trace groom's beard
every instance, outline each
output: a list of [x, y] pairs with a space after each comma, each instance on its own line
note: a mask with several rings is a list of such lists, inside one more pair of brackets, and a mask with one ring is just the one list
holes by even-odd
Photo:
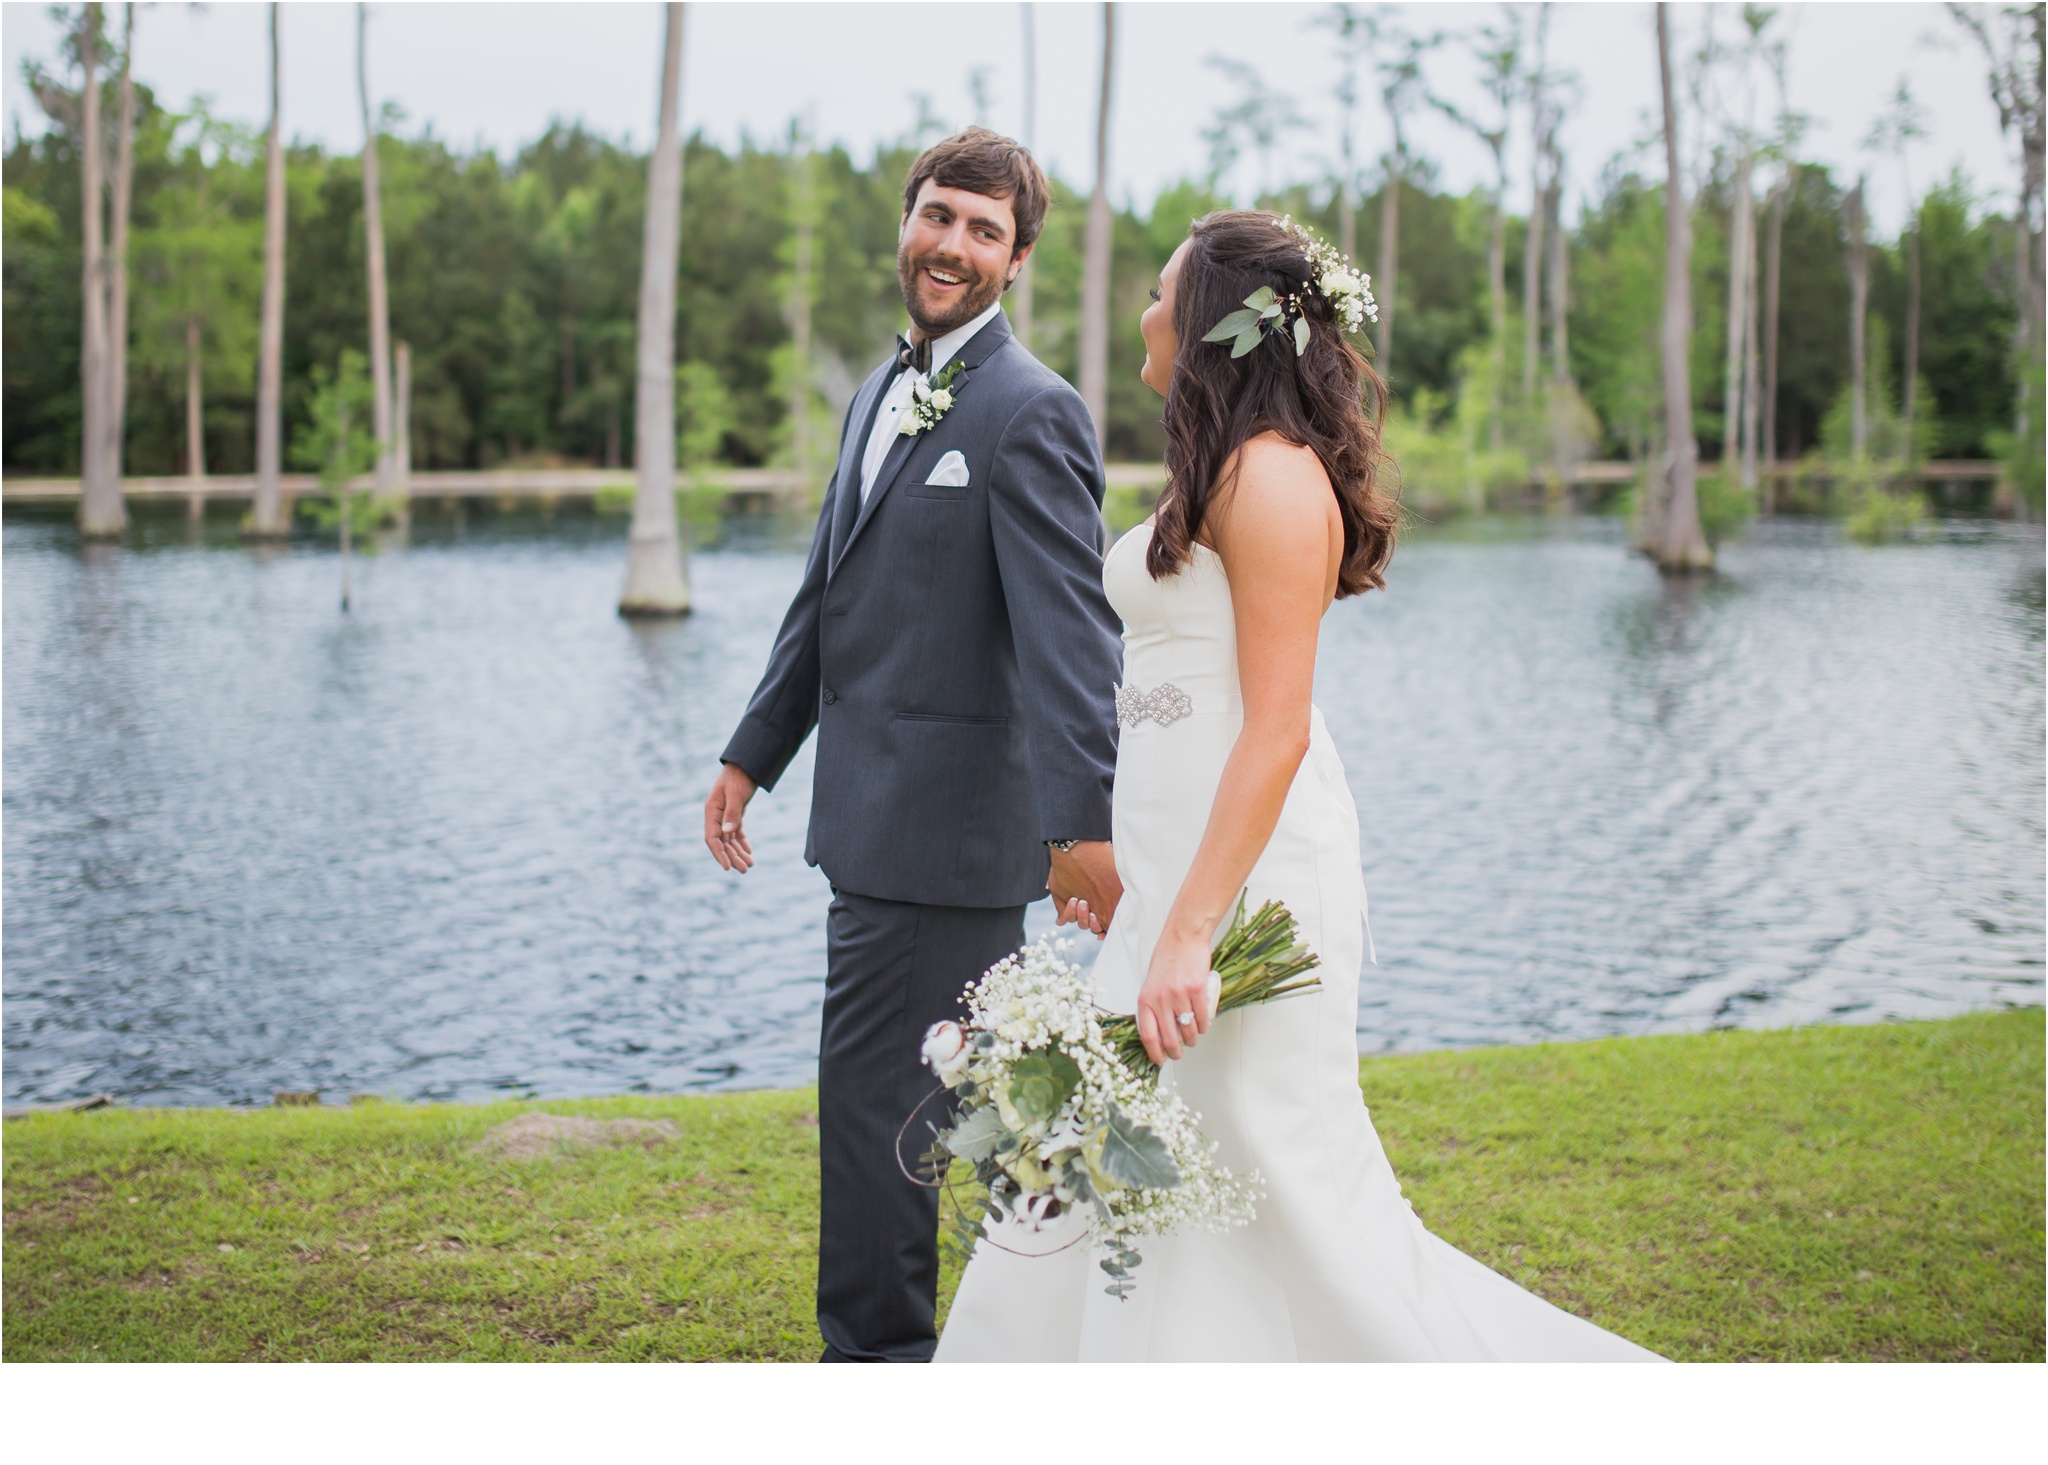
[[[972, 267], [951, 256], [934, 254], [911, 258], [906, 251], [899, 251], [899, 284], [910, 318], [926, 340], [944, 335], [972, 320], [1000, 297], [1005, 283], [1000, 275], [980, 276]], [[937, 299], [937, 289], [924, 273], [928, 269], [936, 269], [965, 281], [964, 285]]]

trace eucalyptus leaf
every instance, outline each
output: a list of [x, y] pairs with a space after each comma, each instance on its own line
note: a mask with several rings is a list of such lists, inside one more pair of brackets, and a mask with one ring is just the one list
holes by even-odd
[[1220, 342], [1234, 336], [1260, 318], [1257, 310], [1243, 309], [1228, 314], [1203, 338], [1204, 342]]
[[1274, 290], [1268, 286], [1261, 286], [1245, 299], [1244, 304], [1256, 311], [1263, 311], [1274, 304], [1277, 298]]
[[1256, 324], [1247, 328], [1238, 335], [1232, 353], [1232, 359], [1238, 359], [1258, 346], [1262, 333]]
[[1111, 1106], [1104, 1137], [1102, 1168], [1124, 1186], [1172, 1190], [1180, 1184], [1180, 1174], [1165, 1143], [1148, 1127], [1134, 1122], [1119, 1109]]
[[1310, 327], [1306, 317], [1298, 317], [1294, 323], [1294, 342], [1297, 356], [1305, 354], [1310, 338]]
[[974, 1111], [961, 1121], [943, 1140], [946, 1149], [954, 1155], [972, 1162], [986, 1159], [994, 1152], [998, 1143], [1007, 1133], [999, 1112], [991, 1105]]
[[1282, 305], [1275, 303], [1265, 307], [1259, 314], [1262, 319], [1268, 319], [1278, 316], [1282, 310]]

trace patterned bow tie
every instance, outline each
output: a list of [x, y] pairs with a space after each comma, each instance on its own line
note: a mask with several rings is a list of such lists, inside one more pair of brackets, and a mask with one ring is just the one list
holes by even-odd
[[898, 349], [897, 358], [899, 365], [910, 367], [924, 375], [929, 375], [931, 363], [931, 341], [928, 339], [915, 343], [900, 334], [896, 339]]

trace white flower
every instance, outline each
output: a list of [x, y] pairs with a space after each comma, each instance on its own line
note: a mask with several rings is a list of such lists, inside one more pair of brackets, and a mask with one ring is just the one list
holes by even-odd
[[918, 415], [914, 412], [905, 413], [899, 424], [899, 434], [913, 436], [922, 430], [922, 424]]
[[927, 379], [921, 375], [913, 374], [911, 382], [912, 394], [917, 401], [924, 402], [932, 396], [932, 390]]
[[930, 1067], [941, 1082], [951, 1087], [965, 1071], [972, 1057], [967, 1048], [965, 1036], [959, 1025], [949, 1020], [933, 1024], [928, 1030], [922, 1048], [923, 1061]]
[[930, 404], [937, 411], [943, 413], [953, 405], [953, 397], [949, 390], [942, 388], [930, 393]]
[[1342, 295], [1361, 294], [1364, 288], [1358, 276], [1347, 270], [1334, 270], [1324, 273], [1318, 283], [1318, 287], [1324, 294], [1333, 298]]

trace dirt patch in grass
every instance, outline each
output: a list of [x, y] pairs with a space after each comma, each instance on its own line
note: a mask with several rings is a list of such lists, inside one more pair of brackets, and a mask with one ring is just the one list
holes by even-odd
[[654, 1146], [678, 1138], [679, 1131], [673, 1122], [666, 1120], [618, 1119], [610, 1120], [536, 1112], [519, 1116], [487, 1131], [473, 1148], [478, 1152], [516, 1160], [561, 1159], [582, 1152], [631, 1144]]

